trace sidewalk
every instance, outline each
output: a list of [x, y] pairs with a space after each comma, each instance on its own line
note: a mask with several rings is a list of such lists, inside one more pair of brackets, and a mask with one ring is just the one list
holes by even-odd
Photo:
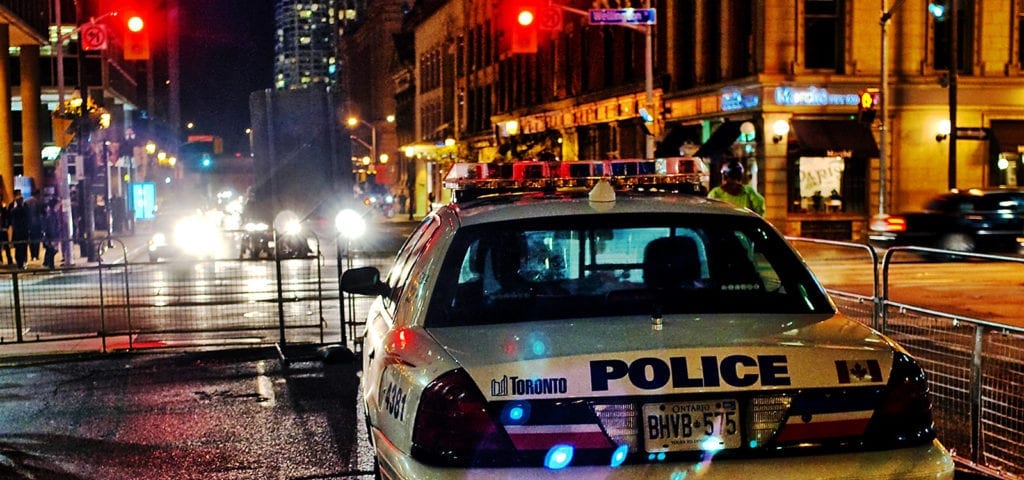
[[[63, 252], [59, 250], [55, 257], [55, 265], [56, 269], [89, 266], [101, 264], [117, 264], [124, 263], [137, 249], [146, 247], [149, 236], [144, 226], [142, 229], [137, 228], [135, 233], [114, 234], [108, 243], [106, 239], [106, 232], [97, 232], [96, 245], [104, 247], [99, 257], [99, 261], [91, 261], [81, 254], [81, 247], [76, 243], [71, 241], [71, 258], [70, 264], [66, 264]], [[32, 259], [30, 255], [26, 262], [25, 270], [42, 270], [46, 268], [42, 265], [45, 249], [40, 245], [38, 258]], [[15, 271], [16, 269], [13, 263], [8, 263], [6, 255], [0, 251], [0, 272]], [[12, 244], [11, 249], [12, 258], [15, 252]]]

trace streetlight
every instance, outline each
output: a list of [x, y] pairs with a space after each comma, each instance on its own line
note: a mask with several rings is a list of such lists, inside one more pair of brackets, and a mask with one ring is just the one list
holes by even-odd
[[375, 127], [371, 124], [354, 116], [349, 116], [346, 121], [347, 125], [351, 128], [355, 128], [360, 124], [364, 125], [371, 130], [371, 144], [370, 149], [371, 157], [373, 162], [377, 162], [377, 132]]
[[879, 106], [880, 113], [879, 128], [880, 151], [879, 156], [879, 182], [878, 217], [884, 217], [886, 213], [886, 172], [888, 156], [888, 133], [889, 85], [888, 81], [889, 73], [889, 65], [887, 39], [887, 25], [896, 10], [903, 4], [905, 0], [897, 0], [890, 9], [886, 9], [886, 0], [881, 0], [881, 7], [882, 13], [880, 18], [881, 52], [880, 60], [881, 64]]

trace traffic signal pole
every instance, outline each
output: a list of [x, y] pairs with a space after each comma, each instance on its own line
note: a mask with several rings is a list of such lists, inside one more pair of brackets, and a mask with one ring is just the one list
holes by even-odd
[[903, 4], [905, 0], [897, 0], [890, 9], [886, 9], [886, 0], [881, 0], [881, 16], [880, 20], [881, 42], [881, 54], [880, 103], [879, 138], [880, 147], [879, 154], [879, 184], [878, 207], [878, 216], [884, 216], [886, 211], [886, 174], [888, 158], [888, 138], [889, 74], [889, 66], [887, 36], [887, 26], [895, 11]]
[[949, 115], [950, 127], [948, 151], [948, 189], [955, 189], [957, 184], [957, 101], [958, 55], [958, 0], [951, 0], [949, 17], [950, 23], [949, 32], [949, 84], [948, 88], [949, 102]]
[[[645, 84], [646, 106], [649, 115], [653, 115], [654, 109], [653, 82], [653, 52], [652, 25], [645, 25], [644, 31], [645, 35]], [[654, 159], [654, 145], [655, 141], [653, 133], [648, 129], [645, 133], [645, 159], [650, 160]]]
[[[653, 24], [614, 23], [607, 25], [624, 27], [633, 30], [642, 32], [645, 37], [645, 79], [644, 83], [645, 93], [645, 108], [648, 115], [654, 115], [653, 73]], [[645, 159], [650, 160], [654, 159], [654, 148], [655, 140], [653, 132], [647, 129], [645, 137]], [[590, 12], [562, 5], [557, 5], [551, 4], [566, 12], [590, 18]]]
[[[93, 243], [93, 239], [95, 231], [95, 198], [92, 192], [92, 184], [95, 178], [96, 168], [95, 160], [89, 157], [89, 137], [88, 118], [89, 94], [85, 71], [84, 50], [79, 48], [76, 60], [78, 72], [78, 82], [82, 100], [78, 128], [76, 134], [84, 172], [84, 181], [79, 182], [79, 189], [81, 208], [81, 247], [83, 256], [86, 256], [89, 262], [94, 262], [98, 260]], [[76, 11], [76, 20], [80, 21], [85, 18], [84, 1], [75, 1]]]

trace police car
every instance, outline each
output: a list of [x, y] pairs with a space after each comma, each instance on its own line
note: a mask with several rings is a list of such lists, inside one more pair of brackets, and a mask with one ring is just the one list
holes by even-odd
[[925, 374], [912, 358], [890, 339], [840, 313], [805, 264], [774, 228], [751, 212], [699, 196], [673, 193], [671, 178], [658, 178], [657, 189], [608, 175], [561, 188], [543, 186], [490, 196], [478, 191], [429, 214], [405, 243], [385, 277], [374, 266], [345, 271], [341, 287], [351, 293], [375, 295], [362, 340], [362, 395], [379, 477], [450, 479], [614, 478], [703, 479], [948, 479], [953, 477], [954, 463], [935, 435]]

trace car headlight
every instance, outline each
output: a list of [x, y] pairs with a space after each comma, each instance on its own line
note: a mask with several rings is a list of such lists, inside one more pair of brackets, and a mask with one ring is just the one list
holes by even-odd
[[151, 238], [149, 244], [151, 250], [157, 248], [163, 247], [167, 245], [167, 239], [165, 234], [161, 233], [155, 233]]
[[296, 219], [292, 219], [284, 223], [283, 233], [286, 235], [295, 235], [299, 234], [302, 230], [302, 226], [300, 221]]
[[219, 229], [214, 221], [207, 217], [199, 216], [194, 216], [183, 219], [176, 225], [174, 233], [174, 244], [184, 252], [199, 257], [209, 257], [214, 255], [219, 251], [222, 240]]

